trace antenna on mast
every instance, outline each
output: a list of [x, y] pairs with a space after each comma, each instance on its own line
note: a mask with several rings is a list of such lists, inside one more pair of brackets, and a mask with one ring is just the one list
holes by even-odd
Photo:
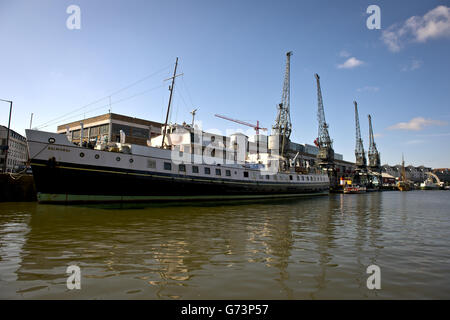
[[194, 125], [194, 121], [196, 113], [198, 110], [198, 108], [193, 110], [189, 113], [192, 114], [192, 122], [191, 126], [193, 127]]

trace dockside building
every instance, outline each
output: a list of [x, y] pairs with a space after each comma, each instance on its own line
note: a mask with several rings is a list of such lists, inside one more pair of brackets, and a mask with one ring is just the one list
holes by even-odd
[[[28, 154], [27, 147], [26, 138], [15, 131], [10, 129], [9, 132], [9, 145], [7, 158], [6, 163], [6, 172], [16, 172], [20, 170], [25, 166], [28, 159]], [[0, 124], [0, 172], [3, 172], [4, 165], [5, 161], [7, 136], [8, 128]]]

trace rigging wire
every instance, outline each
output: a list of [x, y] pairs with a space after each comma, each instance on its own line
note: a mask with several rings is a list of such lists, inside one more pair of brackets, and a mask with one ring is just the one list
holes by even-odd
[[68, 115], [81, 110], [85, 108], [96, 104], [106, 99], [110, 98], [110, 97], [126, 90], [162, 72], [169, 68], [172, 64], [170, 64], [160, 69], [155, 72], [144, 77], [132, 83], [113, 92], [103, 97], [85, 105], [74, 110], [63, 115], [48, 121], [38, 126], [35, 127], [38, 128], [43, 128], [48, 127], [48, 126], [60, 121]]
[[184, 73], [182, 77], [183, 86], [185, 89], [187, 93], [187, 95], [191, 103], [191, 106], [194, 107], [194, 103], [193, 103], [191, 95], [187, 85], [187, 83], [184, 79]]
[[[109, 103], [96, 108], [86, 112], [80, 114], [74, 115], [69, 116], [58, 121], [66, 121], [75, 117], [78, 117], [87, 113], [90, 113], [97, 110], [104, 108], [109, 107], [112, 105], [118, 104], [122, 102], [126, 101], [140, 95], [142, 95], [151, 91], [156, 90], [165, 86], [164, 84], [151, 88], [132, 95], [118, 100], [113, 102], [109, 102]], [[39, 127], [44, 128], [49, 126], [53, 124], [51, 123], [44, 126]]]

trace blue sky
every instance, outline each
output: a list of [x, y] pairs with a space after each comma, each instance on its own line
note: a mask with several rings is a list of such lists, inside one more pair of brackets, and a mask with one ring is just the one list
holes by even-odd
[[[312, 144], [317, 135], [317, 99], [314, 72], [320, 75], [326, 117], [336, 152], [343, 153], [346, 160], [354, 161], [355, 138], [353, 100], [358, 100], [362, 135], [367, 152], [368, 132], [367, 114], [371, 113], [377, 146], [383, 163], [399, 164], [403, 151], [407, 163], [437, 167], [450, 167], [450, 59], [450, 1], [424, 1], [234, 1], [144, 1], [42, 0], [36, 1], [0, 0], [0, 98], [15, 101], [11, 127], [22, 134], [29, 125], [30, 115], [34, 113], [33, 127], [42, 125], [52, 120], [43, 130], [56, 131], [56, 125], [108, 112], [109, 98], [81, 108], [141, 79], [139, 83], [111, 96], [113, 112], [163, 122], [169, 94], [165, 80], [169, 77], [176, 57], [180, 58], [180, 72], [185, 74], [178, 79], [171, 118], [173, 122], [191, 121], [190, 110], [199, 108], [197, 119], [202, 121], [204, 129], [248, 129], [215, 117], [215, 113], [251, 122], [261, 121], [261, 126], [271, 128], [276, 116], [276, 105], [280, 102], [286, 52], [292, 50], [291, 67], [291, 116], [293, 124], [292, 141]], [[66, 27], [67, 7], [74, 4], [81, 8], [81, 30], [70, 30]], [[374, 3], [381, 8], [381, 30], [368, 30], [366, 8]], [[8, 105], [3, 102], [0, 106], [0, 124], [7, 124]]]

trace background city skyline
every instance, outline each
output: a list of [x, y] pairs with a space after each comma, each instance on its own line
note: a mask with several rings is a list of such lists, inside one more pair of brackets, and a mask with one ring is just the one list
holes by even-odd
[[[293, 125], [291, 141], [312, 144], [317, 135], [317, 97], [314, 73], [320, 74], [325, 113], [335, 151], [344, 155], [344, 160], [354, 161], [355, 131], [353, 99], [358, 101], [361, 130], [366, 154], [368, 150], [368, 130], [367, 113], [372, 115], [374, 133], [382, 164], [398, 165], [404, 153], [406, 163], [431, 167], [449, 167], [450, 150], [448, 146], [450, 115], [450, 63], [450, 10], [448, 1], [330, 1], [277, 1], [271, 2], [245, 1], [111, 1], [107, 3], [87, 1], [0, 1], [0, 35], [3, 44], [0, 56], [2, 75], [0, 79], [0, 98], [14, 100], [11, 128], [22, 134], [29, 127], [30, 115], [34, 114], [33, 125], [48, 131], [56, 131], [56, 125], [108, 112], [110, 98], [112, 112], [163, 123], [169, 95], [167, 78], [171, 76], [176, 56], [180, 59], [179, 73], [184, 73], [177, 80], [171, 122], [191, 122], [190, 110], [199, 108], [196, 119], [201, 120], [206, 131], [214, 129], [226, 134], [227, 129], [240, 129], [248, 133], [247, 128], [215, 117], [216, 113], [254, 123], [259, 120], [262, 127], [270, 128], [274, 123], [282, 89], [286, 51], [293, 51], [291, 62], [291, 117]], [[71, 30], [66, 27], [67, 8], [74, 4], [81, 8], [81, 30]], [[381, 10], [381, 30], [367, 29], [367, 6], [377, 4]], [[7, 125], [9, 106], [2, 102], [0, 109], [0, 124]]]

